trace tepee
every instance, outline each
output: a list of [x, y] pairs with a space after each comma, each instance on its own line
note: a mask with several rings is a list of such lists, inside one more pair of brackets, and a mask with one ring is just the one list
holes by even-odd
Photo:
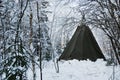
[[101, 50], [96, 40], [95, 41], [95, 37], [94, 37], [92, 32], [91, 31], [89, 27], [83, 24], [83, 25], [77, 27], [77, 28], [73, 36], [66, 46], [66, 47], [63, 52], [59, 58], [59, 60], [69, 60], [73, 59], [84, 60], [89, 59], [93, 61], [96, 61], [96, 59], [101, 58], [105, 60], [105, 59], [104, 55], [103, 55]]

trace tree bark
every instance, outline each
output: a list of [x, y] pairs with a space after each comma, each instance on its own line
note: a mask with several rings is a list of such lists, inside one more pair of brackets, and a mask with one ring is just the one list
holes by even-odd
[[30, 50], [32, 62], [32, 66], [33, 76], [33, 80], [36, 80], [36, 76], [35, 67], [35, 57], [33, 53], [31, 48], [30, 47], [30, 46], [34, 46], [32, 45], [33, 41], [33, 38], [32, 40], [33, 36], [33, 28], [32, 23], [33, 15], [30, 2], [29, 3], [30, 12], [30, 16], [29, 20], [30, 18], [29, 24], [30, 22], [30, 34], [29, 47]]
[[41, 35], [40, 37], [41, 31], [40, 21], [39, 10], [39, 5], [37, 0], [36, 5], [37, 3], [37, 15], [39, 28], [39, 40], [38, 44], [39, 50], [39, 58], [40, 70], [40, 80], [43, 80], [42, 75], [42, 53], [41, 49], [42, 51], [41, 46]]

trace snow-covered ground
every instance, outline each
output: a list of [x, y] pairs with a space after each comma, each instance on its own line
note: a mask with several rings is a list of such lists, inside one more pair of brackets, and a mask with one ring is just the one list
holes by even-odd
[[[54, 66], [54, 64], [51, 60], [51, 62], [43, 62], [43, 80], [111, 80], [113, 71], [113, 66], [106, 66], [106, 62], [102, 60], [97, 60], [96, 62], [92, 62], [88, 60], [86, 61], [71, 60], [67, 61], [61, 61], [59, 62], [59, 66], [60, 72], [58, 73], [57, 74]], [[115, 80], [120, 80], [120, 67], [118, 66], [117, 66], [114, 68], [115, 72]], [[28, 73], [28, 76], [29, 80], [32, 80], [32, 73], [30, 69], [29, 69], [27, 73]], [[39, 71], [38, 67], [37, 69], [36, 67], [37, 75], [37, 80], [40, 80]]]

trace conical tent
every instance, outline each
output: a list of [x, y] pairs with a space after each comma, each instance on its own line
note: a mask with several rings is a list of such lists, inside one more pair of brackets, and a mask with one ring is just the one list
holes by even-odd
[[80, 25], [82, 26], [78, 26], [73, 36], [67, 45], [62, 54], [59, 58], [59, 60], [69, 60], [73, 59], [84, 60], [89, 59], [93, 61], [94, 61], [99, 58], [103, 58], [105, 61], [105, 58], [101, 51], [99, 46], [94, 37], [89, 27], [85, 25]]

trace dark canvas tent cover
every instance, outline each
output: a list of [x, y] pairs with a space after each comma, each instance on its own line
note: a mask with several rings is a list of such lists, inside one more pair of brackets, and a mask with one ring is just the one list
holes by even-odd
[[74, 59], [83, 60], [90, 59], [90, 60], [94, 61], [99, 58], [101, 58], [105, 59], [104, 55], [103, 55], [97, 42], [96, 42], [95, 38], [92, 33], [89, 27], [85, 25], [80, 25], [82, 26], [78, 26], [73, 36], [67, 45], [62, 54], [59, 58], [59, 60], [69, 60]]

